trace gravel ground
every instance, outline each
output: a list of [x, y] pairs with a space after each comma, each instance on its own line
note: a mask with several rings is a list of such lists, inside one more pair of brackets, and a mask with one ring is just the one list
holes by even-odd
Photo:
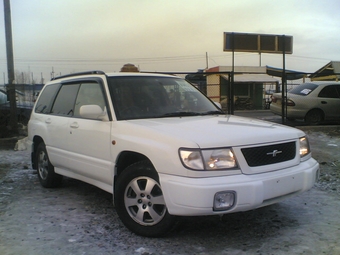
[[340, 127], [329, 126], [314, 128], [306, 127], [302, 128], [309, 136], [314, 158], [320, 163], [321, 173], [319, 182], [309, 191], [280, 203], [248, 212], [231, 214], [220, 217], [202, 217], [182, 218], [177, 229], [164, 238], [147, 238], [134, 235], [125, 228], [119, 219], [113, 206], [111, 195], [93, 186], [68, 178], [64, 179], [62, 187], [57, 189], [45, 189], [40, 186], [36, 172], [30, 168], [29, 151], [0, 150], [0, 255], [35, 254], [139, 254], [143, 255], [158, 254], [230, 254], [234, 255], [253, 254], [340, 254], [340, 133]]
[[340, 196], [340, 126], [326, 126], [322, 127], [300, 127], [307, 135], [311, 144], [312, 152], [313, 157], [319, 162], [321, 171], [320, 177], [318, 182], [316, 185], [317, 188], [331, 193], [336, 193]]

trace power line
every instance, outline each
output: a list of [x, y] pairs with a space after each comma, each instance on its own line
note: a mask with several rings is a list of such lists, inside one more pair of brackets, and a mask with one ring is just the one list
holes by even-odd
[[[126, 58], [100, 58], [96, 59], [86, 58], [53, 58], [49, 59], [27, 58], [15, 58], [15, 62], [18, 64], [30, 64], [34, 65], [34, 63], [38, 64], [49, 65], [54, 64], [75, 65], [86, 65], [94, 63], [104, 65], [111, 64], [118, 64], [124, 62], [133, 62], [143, 64], [165, 62], [177, 62], [200, 61], [205, 61], [207, 56], [203, 55], [191, 55], [175, 56], [153, 57]], [[311, 60], [318, 61], [329, 61], [329, 59], [301, 56], [292, 55], [286, 57], [293, 59]], [[232, 57], [227, 54], [219, 55], [209, 55], [209, 59], [213, 60], [220, 59], [228, 59]], [[251, 53], [242, 53], [237, 55], [239, 57], [245, 57], [254, 56], [257, 54]], [[281, 56], [270, 55], [270, 57], [275, 58], [281, 58]], [[5, 64], [6, 59], [0, 58], [0, 62], [4, 61]]]

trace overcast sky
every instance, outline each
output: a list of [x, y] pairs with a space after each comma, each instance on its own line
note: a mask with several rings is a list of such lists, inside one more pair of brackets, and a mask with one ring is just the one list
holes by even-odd
[[[144, 71], [186, 71], [191, 72], [207, 67], [232, 65], [232, 53], [223, 51], [223, 32], [234, 32], [288, 35], [293, 36], [293, 55], [286, 55], [286, 68], [300, 71], [313, 72], [332, 60], [340, 62], [340, 0], [286, 0], [282, 1], [270, 0], [213, 0], [207, 1], [195, 0], [30, 0], [11, 0], [11, 9], [15, 70], [32, 73], [35, 79], [40, 80], [41, 72], [46, 82], [49, 78], [53, 68], [56, 75], [88, 70], [118, 71], [126, 63], [133, 63]], [[3, 12], [3, 1], [1, 1], [0, 11], [1, 15], [0, 58], [0, 70], [4, 73], [7, 81], [6, 52]], [[254, 53], [235, 53], [235, 65], [248, 66], [258, 66], [260, 62], [259, 54]], [[282, 68], [282, 54], [262, 54], [260, 64]]]

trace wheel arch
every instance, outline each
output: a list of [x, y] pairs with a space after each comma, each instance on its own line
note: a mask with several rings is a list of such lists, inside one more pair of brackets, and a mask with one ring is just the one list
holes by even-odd
[[115, 191], [116, 182], [119, 177], [124, 170], [129, 166], [138, 162], [143, 161], [148, 161], [154, 168], [154, 166], [149, 158], [143, 154], [137, 152], [131, 151], [124, 151], [120, 153], [116, 161], [115, 171], [114, 176], [114, 189]]
[[44, 141], [42, 137], [36, 135], [36, 136], [33, 137], [33, 141], [31, 157], [32, 168], [35, 169], [37, 169], [36, 154], [37, 149], [39, 145], [39, 144], [43, 142], [44, 144]]
[[325, 112], [320, 108], [312, 108], [314, 109], [310, 109], [305, 115], [304, 120], [307, 121], [308, 115], [313, 112], [317, 112], [321, 113], [321, 121], [324, 121], [325, 119]]

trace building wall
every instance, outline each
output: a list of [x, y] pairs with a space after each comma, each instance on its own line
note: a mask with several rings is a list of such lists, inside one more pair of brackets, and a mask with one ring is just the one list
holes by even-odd
[[211, 99], [216, 102], [220, 102], [221, 100], [220, 95], [221, 97], [220, 90], [220, 75], [218, 74], [207, 75], [207, 96]]

